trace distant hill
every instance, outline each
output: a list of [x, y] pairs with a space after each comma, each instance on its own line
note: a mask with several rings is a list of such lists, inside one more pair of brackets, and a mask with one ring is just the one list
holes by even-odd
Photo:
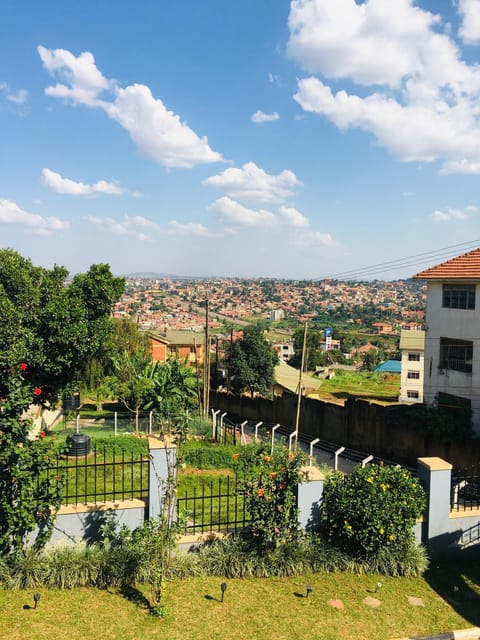
[[167, 278], [173, 280], [203, 280], [209, 278], [194, 276], [184, 276], [172, 274], [165, 273], [145, 272], [133, 272], [135, 273], [121, 274], [122, 277], [133, 279], [146, 279], [150, 280], [155, 279], [160, 279]]

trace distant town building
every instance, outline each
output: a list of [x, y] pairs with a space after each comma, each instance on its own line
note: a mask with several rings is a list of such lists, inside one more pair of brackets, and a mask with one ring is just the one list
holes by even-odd
[[284, 310], [280, 309], [270, 310], [270, 321], [279, 321], [284, 319], [285, 318], [285, 314]]
[[425, 332], [417, 330], [402, 330], [400, 336], [400, 349], [402, 354], [401, 365], [401, 383], [399, 401], [404, 402], [423, 402], [424, 364]]

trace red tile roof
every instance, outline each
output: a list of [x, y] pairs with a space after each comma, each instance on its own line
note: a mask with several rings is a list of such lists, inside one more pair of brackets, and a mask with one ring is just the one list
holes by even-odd
[[415, 279], [434, 280], [445, 280], [454, 279], [459, 280], [480, 279], [480, 248], [479, 248], [451, 259], [447, 261], [418, 273], [412, 277]]

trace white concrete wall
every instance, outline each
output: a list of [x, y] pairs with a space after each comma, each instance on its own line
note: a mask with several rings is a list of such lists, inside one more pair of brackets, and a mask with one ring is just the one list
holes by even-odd
[[[472, 399], [473, 421], [475, 430], [480, 431], [480, 286], [476, 287], [475, 310], [442, 308], [442, 301], [443, 283], [429, 281], [427, 287], [426, 332], [425, 339], [424, 384], [424, 399], [427, 404], [432, 404], [439, 392], [447, 393], [464, 398]], [[472, 373], [466, 373], [447, 369], [439, 370], [440, 344], [441, 337], [463, 340], [469, 340], [473, 342], [473, 350]]]

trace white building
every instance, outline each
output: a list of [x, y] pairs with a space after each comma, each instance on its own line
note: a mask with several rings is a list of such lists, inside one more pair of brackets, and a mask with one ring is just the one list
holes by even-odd
[[414, 276], [415, 279], [423, 279], [427, 281], [427, 299], [424, 365], [424, 400], [426, 404], [434, 404], [471, 409], [473, 416], [473, 428], [480, 433], [480, 248], [467, 253], [425, 270]]
[[284, 310], [280, 309], [275, 309], [277, 310], [271, 310], [270, 313], [270, 321], [279, 321], [284, 319], [285, 318], [285, 314]]
[[401, 363], [401, 381], [399, 402], [423, 402], [424, 368], [424, 354], [425, 332], [417, 330], [402, 330], [400, 336], [400, 349], [402, 354]]

